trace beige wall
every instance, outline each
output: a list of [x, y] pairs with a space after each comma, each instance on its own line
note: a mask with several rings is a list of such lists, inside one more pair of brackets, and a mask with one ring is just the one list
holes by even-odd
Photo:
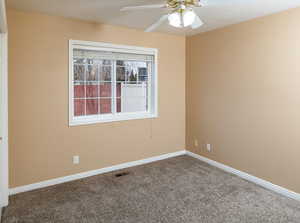
[[[9, 30], [9, 123], [10, 145], [10, 187], [14, 187], [139, 159], [177, 151], [185, 148], [300, 193], [300, 161], [300, 114], [300, 31], [298, 27], [300, 16], [300, 9], [293, 9], [285, 12], [187, 38], [157, 33], [150, 33], [129, 29], [31, 13], [27, 13], [10, 10], [8, 14]], [[68, 39], [88, 40], [155, 48], [159, 48], [159, 118], [72, 127], [68, 127]], [[72, 165], [72, 155], [81, 155], [81, 165]], [[204, 148], [204, 143], [211, 143], [213, 151], [209, 154]], [[194, 147], [194, 139], [198, 139], [200, 146]]]
[[[300, 76], [300, 31], [299, 26], [300, 8], [239, 24], [218, 30], [194, 36], [187, 39], [187, 59], [191, 58], [188, 64], [186, 95], [187, 101], [187, 131], [186, 140], [188, 149], [220, 162], [262, 178], [300, 193]], [[206, 152], [202, 144], [206, 143], [212, 143], [212, 153]], [[193, 139], [198, 139], [200, 144], [198, 148], [194, 147]]]
[[[141, 31], [62, 18], [30, 13], [26, 13], [10, 10], [8, 14], [9, 32], [9, 123], [10, 145], [10, 187], [14, 187], [34, 183], [40, 181], [136, 160], [181, 150], [185, 148], [185, 37], [154, 33], [145, 33]], [[159, 50], [158, 78], [159, 84], [159, 118], [152, 119], [128, 121], [82, 126], [68, 127], [68, 39], [96, 41], [155, 48]], [[72, 155], [80, 155], [81, 161], [80, 165], [72, 165]]]

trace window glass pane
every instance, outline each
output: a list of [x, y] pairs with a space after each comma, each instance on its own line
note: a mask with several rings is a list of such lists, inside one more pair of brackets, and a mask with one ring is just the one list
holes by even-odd
[[116, 97], [121, 97], [121, 89], [122, 83], [116, 83]]
[[117, 67], [116, 70], [116, 80], [120, 82], [121, 81], [125, 81], [125, 67]]
[[86, 63], [89, 64], [93, 64], [94, 63], [94, 59], [90, 58], [86, 58]]
[[91, 83], [87, 82], [86, 87], [86, 97], [89, 98], [93, 97], [97, 97], [99, 96], [99, 92], [98, 85], [97, 83]]
[[117, 66], [125, 66], [125, 61], [121, 60], [117, 60], [116, 63]]
[[85, 65], [74, 64], [74, 81], [84, 81], [85, 79]]
[[121, 99], [121, 112], [143, 112], [147, 111], [147, 98], [143, 97], [126, 97]]
[[74, 64], [78, 63], [76, 64], [82, 64], [86, 63], [86, 60], [83, 58], [74, 58], [73, 62], [74, 60]]
[[101, 98], [100, 101], [100, 114], [106, 114], [111, 113], [111, 98]]
[[100, 83], [100, 97], [111, 97], [112, 93], [112, 83], [108, 83], [104, 82], [106, 83]]
[[134, 84], [126, 84], [122, 83], [117, 85], [117, 112], [136, 112], [147, 111], [148, 107], [148, 96], [147, 98], [148, 92], [148, 86], [146, 83]]
[[100, 66], [100, 81], [111, 81], [112, 79], [112, 67], [110, 66]]
[[115, 63], [117, 64], [116, 75], [116, 81], [117, 79], [116, 88], [116, 110], [118, 113], [125, 112], [135, 112], [148, 111], [148, 71], [150, 67], [149, 62], [129, 61], [125, 61], [119, 60]]
[[143, 67], [139, 67], [138, 70], [138, 80], [139, 82], [143, 82], [148, 81], [148, 69]]
[[127, 76], [128, 80], [127, 78], [127, 83], [132, 83], [132, 84], [137, 82], [138, 81], [137, 77], [138, 78], [137, 74], [138, 74], [136, 69], [134, 68], [136, 67], [128, 67], [127, 69], [127, 73], [128, 75]]
[[87, 99], [86, 102], [86, 114], [89, 115], [93, 115], [98, 114], [98, 107], [99, 107], [98, 103], [98, 99]]
[[96, 65], [88, 65], [87, 68], [87, 76], [86, 81], [98, 81], [99, 77], [98, 76], [98, 66]]
[[85, 91], [84, 93], [85, 89], [84, 82], [74, 82], [74, 98], [84, 98], [85, 96]]
[[118, 60], [117, 63], [117, 76], [116, 80], [120, 82], [125, 81], [128, 83], [135, 83], [148, 81], [148, 67], [147, 62], [131, 61], [124, 61]]
[[117, 98], [116, 101], [116, 105], [117, 103], [116, 109], [117, 113], [118, 113], [122, 112], [121, 107], [121, 98]]
[[147, 85], [146, 83], [136, 84], [123, 84], [122, 82], [121, 87], [121, 96], [126, 98], [129, 97], [146, 97], [147, 95]]
[[77, 116], [81, 116], [85, 115], [85, 99], [75, 99], [74, 102], [74, 115]]

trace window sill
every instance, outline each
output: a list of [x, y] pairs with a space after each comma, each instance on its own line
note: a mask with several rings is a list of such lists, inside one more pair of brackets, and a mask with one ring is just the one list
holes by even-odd
[[116, 122], [141, 119], [157, 118], [158, 116], [157, 114], [143, 113], [126, 113], [128, 114], [112, 115], [111, 114], [98, 116], [98, 115], [86, 117], [81, 117], [73, 118], [73, 119], [69, 121], [69, 126], [89, 125], [93, 124], [102, 123]]

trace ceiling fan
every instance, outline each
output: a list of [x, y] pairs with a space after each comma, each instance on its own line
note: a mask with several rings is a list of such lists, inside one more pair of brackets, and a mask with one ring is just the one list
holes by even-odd
[[168, 20], [170, 25], [179, 28], [188, 27], [189, 25], [192, 29], [196, 29], [204, 24], [194, 10], [195, 7], [203, 7], [202, 0], [166, 0], [165, 3], [150, 5], [132, 6], [125, 7], [120, 10], [123, 11], [143, 10], [150, 9], [159, 9], [164, 8], [169, 9], [169, 13], [160, 17], [158, 21], [146, 29], [145, 32], [152, 32], [161, 25], [164, 21]]

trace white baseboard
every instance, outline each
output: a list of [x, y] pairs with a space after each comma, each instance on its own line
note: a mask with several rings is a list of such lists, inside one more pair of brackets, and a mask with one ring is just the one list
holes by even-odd
[[85, 172], [63, 177], [53, 179], [32, 184], [9, 189], [9, 194], [12, 195], [33, 190], [42, 188], [71, 181], [80, 179], [92, 176], [110, 172], [149, 163], [174, 157], [184, 155], [188, 155], [216, 167], [225, 171], [236, 175], [244, 179], [249, 181], [280, 194], [293, 199], [300, 201], [300, 194], [289, 190], [280, 186], [273, 184], [272, 183], [249, 174], [238, 170], [223, 164], [186, 150], [175, 152], [149, 158], [141, 160], [129, 162], [100, 169]]
[[231, 173], [251, 182], [252, 182], [265, 188], [290, 198], [300, 201], [300, 194], [287, 189], [277, 185], [273, 184], [272, 183], [254, 176], [244, 172], [238, 170], [223, 164], [207, 158], [189, 151], [186, 151], [186, 154], [200, 160], [209, 164], [225, 171]]
[[126, 168], [132, 167], [149, 163], [174, 157], [186, 154], [186, 153], [185, 149], [181, 151], [175, 152], [149, 158], [141, 160], [134, 161], [108, 167], [90, 171], [85, 172], [72, 175], [53, 179], [36, 183], [28, 185], [12, 188], [9, 190], [9, 194], [12, 195], [37, 189], [38, 189], [50, 186], [67, 182], [84, 178], [109, 172], [119, 170]]

